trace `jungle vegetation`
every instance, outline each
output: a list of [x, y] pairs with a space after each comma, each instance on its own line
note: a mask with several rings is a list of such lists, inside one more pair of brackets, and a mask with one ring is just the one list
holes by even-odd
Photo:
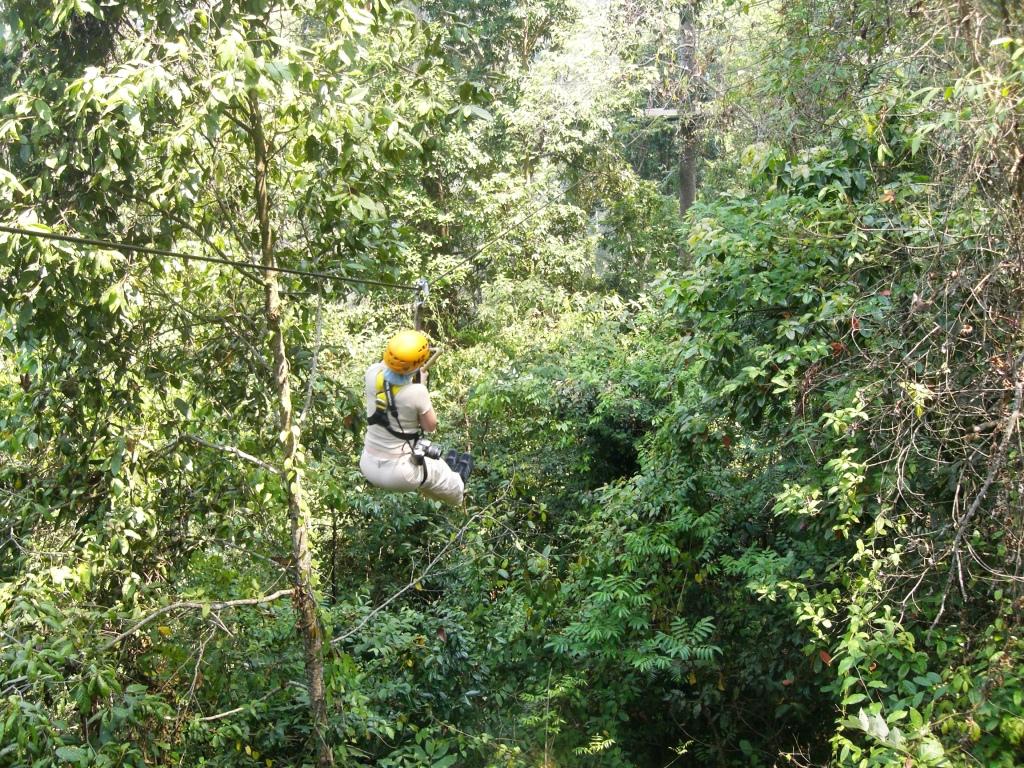
[[[1009, 0], [201, 0], [5, 0], [0, 3], [0, 676], [0, 766], [267, 766], [658, 768], [693, 766], [1015, 766], [1024, 764], [1024, 514], [1022, 469], [1024, 166], [1024, 12]], [[464, 509], [371, 489], [360, 476], [362, 372], [415, 313], [443, 351], [430, 377], [444, 445], [471, 450], [477, 461]]]

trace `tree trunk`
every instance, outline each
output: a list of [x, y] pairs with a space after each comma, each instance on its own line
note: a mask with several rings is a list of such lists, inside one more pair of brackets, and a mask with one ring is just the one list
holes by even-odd
[[696, 195], [696, 171], [697, 159], [696, 142], [692, 134], [692, 128], [686, 127], [681, 127], [680, 136], [681, 144], [678, 179], [679, 187], [679, 205], [680, 215], [685, 214], [695, 201]]
[[283, 441], [284, 467], [292, 541], [293, 569], [293, 602], [297, 615], [296, 626], [304, 644], [309, 703], [319, 766], [333, 766], [333, 753], [325, 738], [326, 718], [323, 659], [323, 640], [312, 584], [313, 578], [309, 540], [310, 520], [308, 508], [303, 500], [300, 435], [299, 425], [294, 422], [290, 388], [289, 369], [281, 320], [281, 307], [275, 261], [270, 223], [270, 209], [267, 180], [268, 148], [258, 101], [254, 94], [250, 94], [249, 101], [251, 127], [255, 164], [255, 197], [259, 230], [262, 266], [269, 268], [264, 273], [265, 302], [264, 306], [273, 359], [273, 376], [279, 407], [279, 428]]
[[697, 142], [697, 133], [693, 79], [696, 73], [696, 42], [694, 25], [696, 2], [686, 2], [679, 8], [679, 55], [681, 98], [678, 125], [679, 153], [678, 174], [678, 194], [680, 214], [685, 214], [696, 199]]

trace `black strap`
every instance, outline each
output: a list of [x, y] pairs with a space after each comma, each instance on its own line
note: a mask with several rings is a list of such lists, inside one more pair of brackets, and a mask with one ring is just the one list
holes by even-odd
[[391, 383], [385, 380], [384, 387], [388, 410], [398, 421], [398, 412]]
[[[398, 415], [397, 405], [394, 398], [394, 393], [390, 382], [385, 381], [385, 394], [387, 402], [388, 411], [395, 417], [396, 422], [400, 429], [401, 425]], [[415, 448], [415, 442], [419, 440], [422, 433], [418, 432], [412, 435], [391, 429], [390, 424], [386, 423], [385, 428], [393, 435], [406, 440], [410, 443], [410, 447]], [[419, 484], [420, 488], [424, 485], [428, 478], [428, 472], [425, 459], [421, 458], [422, 477]], [[384, 416], [385, 423], [387, 420], [386, 414], [382, 411], [376, 412]]]
[[[421, 432], [411, 433], [401, 431], [401, 425], [398, 416], [398, 411], [391, 383], [385, 381], [384, 390], [387, 402], [386, 410], [380, 408], [379, 401], [377, 410], [368, 418], [368, 424], [382, 427], [393, 436], [404, 441], [413, 443], [419, 439]], [[388, 416], [389, 411], [394, 416], [399, 429], [394, 429], [391, 425]]]
[[398, 431], [391, 427], [386, 411], [378, 410], [368, 418], [368, 424], [382, 427], [393, 436], [406, 442], [415, 441], [420, 437], [419, 433], [409, 433]]

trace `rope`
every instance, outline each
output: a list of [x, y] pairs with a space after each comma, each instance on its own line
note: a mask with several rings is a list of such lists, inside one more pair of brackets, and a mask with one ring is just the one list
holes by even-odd
[[249, 269], [266, 272], [276, 272], [311, 278], [330, 280], [343, 283], [369, 285], [420, 292], [420, 285], [397, 283], [368, 279], [349, 278], [326, 272], [302, 270], [280, 266], [271, 267], [246, 261], [182, 253], [166, 249], [124, 243], [27, 229], [0, 224], [0, 232], [48, 240], [52, 240], [115, 250], [135, 252], [153, 256], [161, 256], [230, 266], [240, 270]]
[[[414, 323], [418, 328], [421, 322], [422, 309], [429, 294], [428, 282], [422, 278], [413, 284], [397, 283], [369, 279], [349, 278], [326, 272], [302, 270], [279, 266], [270, 267], [255, 263], [208, 256], [199, 256], [164, 249], [21, 228], [0, 224], [0, 232], [132, 252], [226, 265], [242, 270], [247, 269], [268, 272], [277, 272], [304, 277], [330, 280], [343, 283], [369, 285], [416, 292], [417, 296], [413, 309]], [[462, 265], [474, 261], [487, 249], [559, 201], [586, 181], [596, 177], [603, 169], [596, 169], [582, 176], [551, 199], [511, 224], [470, 253], [460, 259], [447, 270], [429, 282], [437, 282], [447, 277]], [[623, 154], [645, 134], [641, 132], [623, 146]]]
[[429, 296], [429, 284], [425, 279], [421, 278], [416, 282], [417, 290], [417, 296], [413, 304], [412, 313], [414, 329], [418, 331], [422, 330], [422, 321], [423, 309]]

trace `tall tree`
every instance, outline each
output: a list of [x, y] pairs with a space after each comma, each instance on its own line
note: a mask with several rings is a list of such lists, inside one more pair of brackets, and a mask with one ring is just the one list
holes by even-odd
[[689, 0], [680, 5], [678, 43], [679, 97], [678, 136], [679, 149], [678, 172], [678, 197], [680, 214], [685, 214], [695, 201], [697, 192], [697, 167], [699, 148], [699, 128], [696, 108], [698, 91], [697, 44], [695, 20], [698, 6], [697, 0]]
[[265, 133], [259, 95], [251, 90], [248, 96], [249, 133], [253, 152], [254, 200], [258, 226], [261, 263], [264, 268], [264, 308], [273, 368], [273, 384], [276, 392], [285, 486], [292, 545], [293, 600], [297, 614], [296, 626], [304, 645], [308, 692], [318, 764], [324, 766], [333, 765], [333, 753], [326, 734], [327, 724], [324, 678], [323, 637], [315, 592], [310, 546], [311, 526], [309, 509], [303, 495], [303, 468], [300, 427], [294, 415], [291, 394], [290, 369], [282, 322], [282, 309], [271, 225], [271, 206], [268, 185], [268, 160], [271, 149]]

